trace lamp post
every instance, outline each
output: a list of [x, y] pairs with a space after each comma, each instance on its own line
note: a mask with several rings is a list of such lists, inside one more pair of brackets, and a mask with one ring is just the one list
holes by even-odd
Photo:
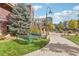
[[[79, 26], [79, 14], [77, 15], [78, 19], [78, 24]], [[79, 27], [78, 27], [78, 28], [79, 28]]]
[[52, 12], [49, 6], [48, 8], [47, 6], [46, 11], [46, 19], [45, 23], [46, 29], [46, 37], [48, 34], [48, 22], [47, 21], [48, 13], [51, 14], [52, 14]]

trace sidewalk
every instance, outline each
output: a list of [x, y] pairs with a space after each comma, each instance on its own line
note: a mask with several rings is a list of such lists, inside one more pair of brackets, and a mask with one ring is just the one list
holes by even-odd
[[49, 44], [48, 44], [43, 48], [39, 50], [35, 51], [25, 55], [23, 56], [75, 56], [79, 55], [79, 46], [72, 42], [62, 37], [61, 37], [59, 33], [52, 33], [48, 36], [50, 37], [50, 41]]

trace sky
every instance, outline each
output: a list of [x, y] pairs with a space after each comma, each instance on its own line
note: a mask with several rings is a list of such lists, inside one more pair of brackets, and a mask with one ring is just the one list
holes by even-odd
[[[58, 23], [61, 21], [63, 22], [64, 21], [72, 19], [78, 19], [78, 16], [77, 16], [79, 13], [79, 3], [32, 3], [34, 10], [34, 11], [35, 18], [42, 18], [46, 16], [46, 8], [48, 8], [49, 6], [50, 9], [49, 8], [48, 11], [48, 16], [54, 17], [53, 18], [53, 23], [57, 24]], [[52, 13], [53, 14], [49, 14], [49, 12], [50, 10], [51, 9]]]

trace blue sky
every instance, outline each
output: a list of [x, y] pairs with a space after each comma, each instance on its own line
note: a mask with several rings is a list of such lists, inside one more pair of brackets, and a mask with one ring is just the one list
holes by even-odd
[[[72, 19], [77, 19], [76, 15], [78, 14], [79, 6], [79, 4], [77, 3], [34, 3], [32, 4], [35, 10], [34, 13], [35, 13], [35, 17], [45, 17], [46, 9], [48, 7], [50, 7], [53, 13], [51, 15], [53, 18], [53, 22], [55, 23], [59, 23], [61, 21]], [[76, 11], [75, 12], [75, 10], [76, 10]]]

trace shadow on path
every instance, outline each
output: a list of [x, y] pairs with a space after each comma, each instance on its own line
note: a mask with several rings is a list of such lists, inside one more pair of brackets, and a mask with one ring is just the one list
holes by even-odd
[[[67, 44], [54, 43], [52, 43], [48, 44], [45, 48], [46, 48], [50, 51], [58, 53], [62, 53], [63, 52], [68, 53], [66, 54], [73, 56], [71, 55], [75, 56], [79, 55], [79, 48], [67, 45]], [[41, 51], [44, 51], [42, 48]]]

